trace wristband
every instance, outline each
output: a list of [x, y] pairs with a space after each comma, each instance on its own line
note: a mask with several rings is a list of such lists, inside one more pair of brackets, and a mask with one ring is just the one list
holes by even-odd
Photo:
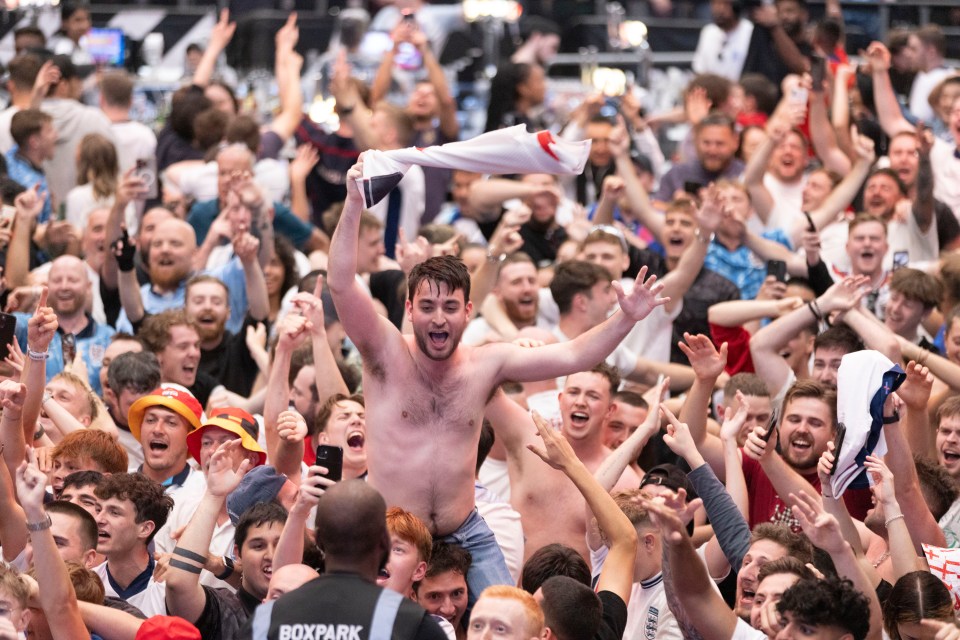
[[903, 514], [900, 514], [892, 516], [885, 521], [885, 528], [889, 527], [890, 523], [898, 519], [905, 519], [905, 516]]
[[820, 314], [814, 306], [812, 301], [807, 303], [809, 309], [818, 323], [822, 320], [822, 316]]
[[171, 558], [169, 562], [169, 566], [176, 568], [198, 575], [201, 574], [202, 570], [201, 568], [191, 564], [182, 561], [175, 558]]
[[890, 416], [884, 416], [882, 419], [882, 424], [892, 424], [900, 422], [900, 416], [898, 411], [894, 411], [894, 413]]
[[715, 237], [715, 233], [711, 233], [707, 235], [703, 234], [701, 229], [699, 227], [695, 232], [695, 236], [698, 241], [704, 244], [711, 244]]
[[44, 531], [51, 528], [52, 524], [52, 521], [48, 513], [44, 520], [36, 523], [27, 522], [26, 525], [28, 532], [39, 532]]
[[235, 569], [234, 561], [228, 556], [225, 555], [221, 557], [225, 567], [223, 572], [214, 576], [218, 579], [222, 581], [227, 579], [234, 573]]
[[39, 352], [33, 350], [28, 346], [27, 354], [30, 359], [36, 361], [43, 361], [47, 360], [50, 356], [49, 351]]
[[507, 255], [506, 253], [501, 253], [498, 255], [493, 254], [489, 249], [486, 255], [486, 259], [489, 263], [493, 264], [497, 264], [501, 263], [506, 259]]

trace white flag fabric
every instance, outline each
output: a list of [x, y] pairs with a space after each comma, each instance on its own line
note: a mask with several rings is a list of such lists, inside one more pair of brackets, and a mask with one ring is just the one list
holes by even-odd
[[946, 586], [954, 603], [954, 612], [960, 611], [960, 549], [952, 548], [948, 549], [930, 545], [922, 542], [922, 549], [927, 560], [930, 572], [941, 580]]
[[548, 131], [528, 133], [523, 124], [482, 134], [469, 140], [424, 148], [413, 147], [389, 151], [370, 150], [364, 153], [363, 177], [357, 180], [357, 185], [363, 195], [366, 207], [370, 208], [389, 194], [412, 165], [452, 169], [488, 174], [541, 173], [565, 175], [577, 175], [583, 172], [591, 145], [591, 141], [568, 141], [556, 138]]
[[846, 354], [842, 359], [837, 378], [837, 407], [838, 433], [844, 431], [843, 441], [835, 443], [840, 447], [835, 453], [834, 473], [831, 479], [831, 490], [838, 499], [847, 488], [868, 488], [869, 482], [864, 466], [866, 455], [884, 456], [887, 450], [882, 430], [883, 424], [883, 408], [888, 396], [896, 390], [906, 377], [902, 369], [878, 351], [863, 350]]

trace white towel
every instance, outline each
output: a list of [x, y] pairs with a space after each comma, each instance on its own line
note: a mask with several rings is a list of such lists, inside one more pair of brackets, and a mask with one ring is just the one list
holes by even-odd
[[902, 369], [878, 351], [864, 350], [847, 354], [842, 358], [837, 377], [838, 405], [838, 423], [845, 426], [845, 435], [839, 451], [835, 452], [836, 457], [831, 484], [833, 495], [839, 498], [848, 487], [865, 488], [870, 485], [863, 465], [867, 455], [884, 456], [887, 450], [882, 430], [883, 408], [888, 396], [896, 390], [906, 377]]
[[363, 177], [356, 182], [364, 197], [365, 205], [368, 209], [384, 198], [397, 185], [411, 165], [454, 169], [486, 174], [541, 173], [568, 175], [577, 175], [583, 172], [590, 150], [591, 141], [567, 141], [555, 138], [548, 130], [529, 134], [523, 124], [512, 127], [489, 132], [468, 140], [420, 149], [415, 147], [389, 151], [372, 150], [365, 152]]

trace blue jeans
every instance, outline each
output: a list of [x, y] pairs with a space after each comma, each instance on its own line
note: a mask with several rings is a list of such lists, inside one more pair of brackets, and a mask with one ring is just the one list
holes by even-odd
[[492, 531], [475, 508], [468, 517], [454, 533], [434, 539], [449, 543], [457, 544], [471, 553], [472, 561], [467, 577], [469, 596], [468, 603], [471, 608], [484, 589], [493, 585], [502, 585], [515, 586], [508, 569], [502, 552]]

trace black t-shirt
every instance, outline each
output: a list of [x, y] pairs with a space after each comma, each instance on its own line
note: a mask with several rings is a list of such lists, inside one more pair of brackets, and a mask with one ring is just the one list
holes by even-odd
[[248, 327], [257, 325], [258, 321], [247, 316], [242, 327], [236, 335], [226, 331], [220, 344], [215, 348], [208, 350], [202, 350], [199, 366], [199, 371], [206, 374], [223, 385], [230, 391], [245, 397], [249, 396], [259, 371], [257, 364], [252, 357], [246, 344], [246, 332]]
[[[373, 617], [382, 588], [354, 574], [328, 573], [279, 598], [273, 604], [266, 638], [273, 640], [283, 637], [298, 637], [293, 632], [300, 632], [303, 637], [332, 637], [357, 638], [361, 640], [380, 640], [386, 636], [371, 637], [371, 626]], [[433, 619], [418, 604], [404, 597], [399, 605], [390, 636], [390, 640], [446, 640], [447, 636]], [[238, 636], [243, 639], [252, 638], [253, 617]], [[206, 638], [217, 637], [201, 634]]]
[[602, 615], [600, 628], [595, 636], [595, 640], [620, 640], [623, 636], [627, 622], [627, 604], [616, 594], [609, 591], [599, 591], [598, 595], [602, 606]]
[[567, 238], [567, 234], [563, 227], [552, 225], [545, 230], [536, 228], [528, 222], [520, 226], [519, 233], [524, 242], [520, 250], [530, 256], [538, 268], [542, 268], [551, 265], [556, 259], [557, 252], [559, 248]]
[[684, 331], [694, 335], [701, 334], [709, 336], [708, 310], [712, 305], [722, 302], [741, 299], [740, 292], [738, 287], [728, 279], [706, 268], [702, 268], [694, 282], [683, 296], [683, 306], [681, 312], [673, 321], [673, 333], [671, 345], [671, 362], [687, 365], [689, 361], [677, 344], [683, 340]]
[[[317, 227], [323, 228], [321, 218], [324, 212], [332, 205], [346, 199], [346, 175], [351, 166], [356, 163], [360, 152], [357, 148], [354, 139], [341, 136], [336, 133], [327, 133], [304, 116], [294, 135], [298, 144], [309, 143], [316, 149], [320, 157], [316, 165], [307, 177], [306, 188], [312, 211], [311, 220]], [[326, 232], [332, 233], [332, 228]]]
[[213, 588], [203, 585], [206, 601], [203, 612], [194, 624], [200, 632], [202, 638], [211, 639], [233, 640], [240, 637], [240, 631], [255, 607], [257, 603], [256, 599], [241, 589], [236, 594], [225, 588]]
[[[756, 24], [752, 34], [743, 68], [742, 75], [750, 73], [758, 73], [765, 76], [779, 88], [784, 77], [790, 73], [790, 69], [776, 51], [772, 34], [770, 29]], [[796, 43], [801, 54], [809, 58], [814, 52], [809, 43], [805, 42]]]

